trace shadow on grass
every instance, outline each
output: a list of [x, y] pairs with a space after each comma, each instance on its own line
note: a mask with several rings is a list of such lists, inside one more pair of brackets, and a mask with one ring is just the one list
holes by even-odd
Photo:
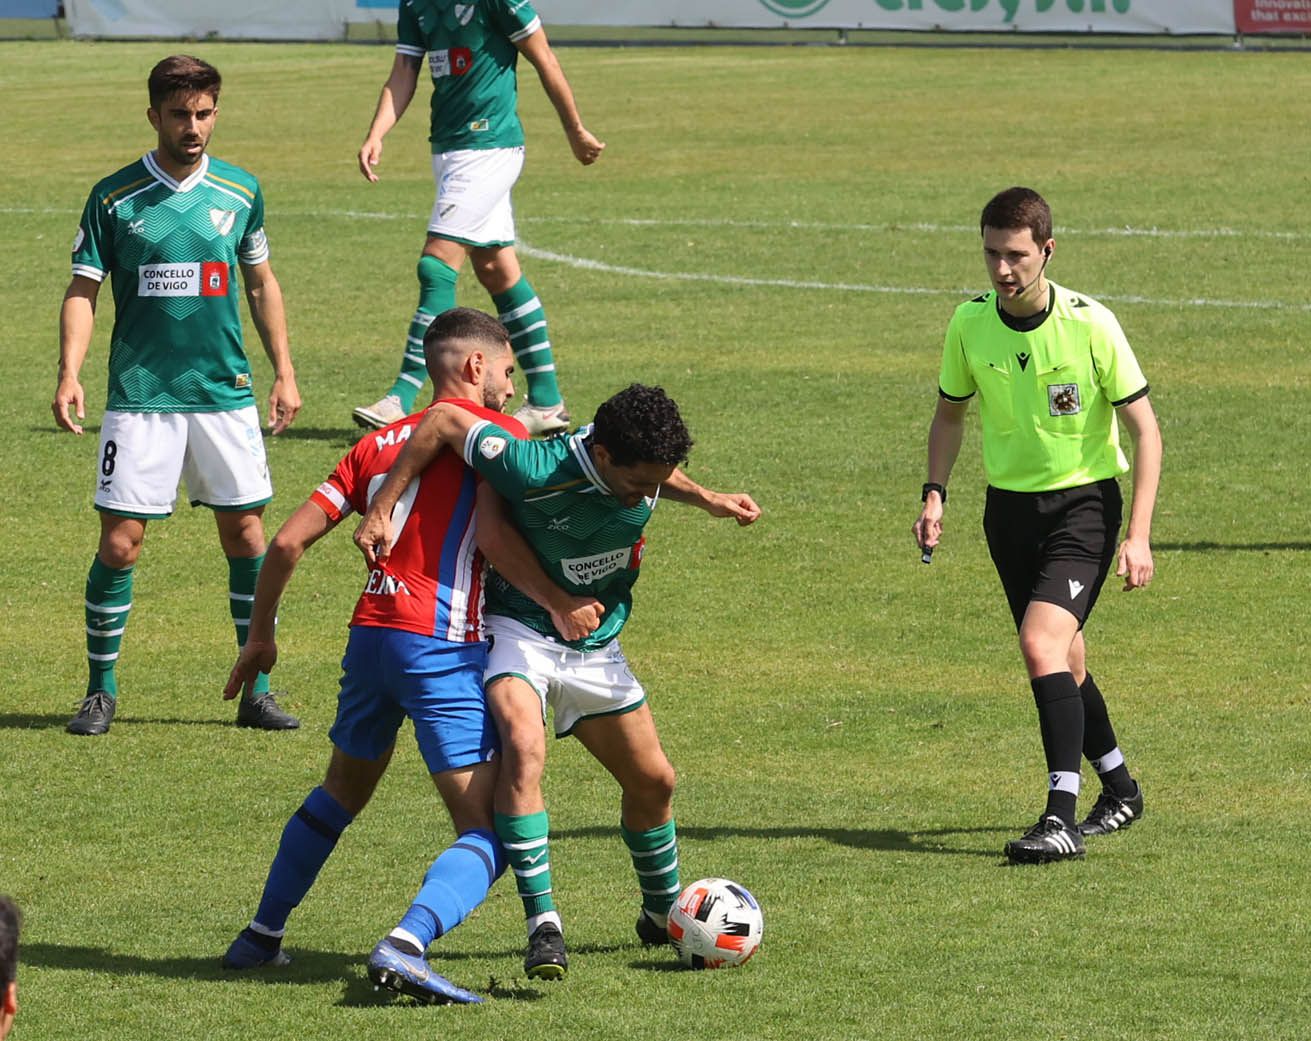
[[1276, 542], [1224, 543], [1209, 541], [1197, 541], [1193, 542], [1171, 542], [1154, 544], [1153, 548], [1159, 551], [1210, 552], [1237, 552], [1304, 551], [1311, 550], [1311, 542], [1304, 541]]
[[[944, 840], [979, 835], [1009, 836], [1015, 829], [1010, 827], [947, 828], [916, 831], [905, 831], [890, 829], [865, 829], [790, 827], [763, 828], [734, 826], [712, 827], [678, 825], [679, 837], [710, 841], [734, 837], [743, 837], [766, 840], [792, 838], [816, 838], [847, 847], [892, 852], [906, 852], [995, 858], [1001, 855], [1002, 839], [985, 846], [963, 846]], [[614, 827], [593, 826], [579, 828], [552, 830], [552, 838], [613, 838], [616, 834]]]
[[358, 426], [322, 427], [311, 427], [294, 424], [272, 439], [268, 434], [266, 426], [264, 430], [266, 439], [277, 441], [296, 440], [305, 440], [329, 442], [338, 442], [352, 445], [370, 431]]
[[[63, 729], [78, 710], [76, 705], [64, 714], [41, 713], [0, 713], [0, 729]], [[136, 717], [129, 715], [116, 717], [110, 731], [139, 726], [174, 726], [231, 727], [236, 726], [232, 720], [215, 719], [149, 717]]]

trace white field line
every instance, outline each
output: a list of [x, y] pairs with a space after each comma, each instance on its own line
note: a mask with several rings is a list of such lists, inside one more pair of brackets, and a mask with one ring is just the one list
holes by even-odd
[[[979, 288], [938, 288], [765, 278], [685, 271], [659, 271], [604, 262], [537, 248], [521, 239], [515, 245], [523, 255], [585, 270], [653, 280], [699, 282], [747, 287], [762, 287], [894, 295], [969, 296]], [[955, 234], [972, 233], [977, 229], [970, 225], [949, 225], [923, 222], [870, 224], [790, 221], [747, 221], [743, 220], [539, 217], [519, 219], [520, 224], [571, 224], [641, 227], [679, 227], [806, 230], [810, 231]], [[1095, 229], [1057, 228], [1060, 234], [1119, 237], [1309, 240], [1311, 233], [1218, 227], [1187, 229], [1136, 228], [1127, 226]], [[1091, 294], [1094, 298], [1107, 302], [1178, 308], [1191, 306], [1230, 309], [1311, 311], [1311, 304], [1269, 300], [1232, 300], [1205, 298], [1162, 298], [1133, 294]], [[283, 216], [353, 220], [417, 220], [416, 214], [349, 210], [281, 211]], [[50, 207], [0, 207], [0, 213], [80, 214], [78, 210]]]

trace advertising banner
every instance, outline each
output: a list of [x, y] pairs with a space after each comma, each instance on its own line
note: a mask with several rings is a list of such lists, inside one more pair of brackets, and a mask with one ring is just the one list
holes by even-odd
[[1250, 34], [1273, 33], [1290, 33], [1311, 34], [1311, 0], [1234, 0], [1234, 10], [1237, 32]]

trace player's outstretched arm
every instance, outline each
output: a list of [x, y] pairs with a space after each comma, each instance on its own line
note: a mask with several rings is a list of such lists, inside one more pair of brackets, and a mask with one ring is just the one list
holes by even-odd
[[1127, 591], [1148, 585], [1154, 574], [1154, 563], [1150, 545], [1150, 532], [1159, 482], [1163, 449], [1159, 426], [1153, 409], [1146, 395], [1119, 408], [1116, 415], [1124, 421], [1133, 442], [1132, 485], [1132, 502], [1129, 522], [1125, 537], [1118, 550], [1117, 576], [1126, 578], [1123, 589]]
[[372, 496], [368, 508], [354, 534], [354, 540], [364, 557], [368, 567], [372, 568], [389, 556], [393, 538], [390, 520], [392, 511], [404, 490], [436, 457], [447, 446], [461, 455], [465, 436], [479, 418], [461, 407], [439, 402], [428, 409], [393, 464], [386, 479]]
[[85, 418], [85, 396], [79, 377], [81, 367], [88, 351], [94, 326], [94, 316], [100, 283], [84, 276], [74, 275], [67, 289], [60, 309], [60, 354], [57, 386], [51, 408], [57, 425], [78, 435], [83, 434], [83, 427], [69, 414], [72, 408], [78, 421]]
[[550, 613], [557, 632], [567, 641], [581, 640], [592, 633], [600, 624], [605, 608], [596, 598], [573, 596], [555, 583], [546, 573], [532, 549], [510, 519], [503, 499], [489, 483], [481, 482], [477, 494], [477, 539], [480, 550], [504, 579]]
[[363, 176], [373, 184], [379, 179], [374, 170], [380, 161], [383, 148], [383, 138], [404, 114], [415, 93], [422, 59], [417, 57], [397, 53], [395, 57], [391, 72], [381, 91], [372, 122], [357, 156], [358, 166]]
[[516, 42], [516, 47], [534, 67], [545, 92], [557, 112], [573, 153], [578, 161], [584, 165], [596, 163], [605, 147], [583, 124], [570, 86], [542, 28], [529, 36]]
[[[954, 402], [940, 396], [928, 435], [928, 482], [946, 486], [962, 443], [965, 417], [968, 406], [966, 402]], [[926, 550], [935, 547], [940, 540], [943, 528], [944, 501], [936, 491], [930, 491], [925, 498], [921, 513], [911, 528], [919, 547]]]
[[661, 489], [662, 495], [674, 501], [701, 508], [712, 516], [735, 519], [740, 526], [749, 525], [760, 517], [762, 510], [747, 493], [723, 493], [712, 491], [701, 486], [688, 477], [680, 468], [676, 468]]
[[272, 435], [277, 436], [293, 422], [302, 405], [290, 353], [284, 301], [279, 284], [267, 260], [255, 265], [242, 265], [243, 280], [248, 304], [265, 352], [273, 368], [274, 378], [269, 397], [268, 423]]
[[314, 502], [306, 502], [284, 523], [268, 546], [256, 585], [247, 639], [223, 689], [223, 699], [233, 699], [244, 691], [248, 694], [260, 672], [270, 672], [277, 662], [276, 619], [278, 604], [299, 560], [310, 546], [337, 524]]

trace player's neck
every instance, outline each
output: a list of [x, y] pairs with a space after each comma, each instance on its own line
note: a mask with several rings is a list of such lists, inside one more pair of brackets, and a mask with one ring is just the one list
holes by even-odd
[[157, 147], [152, 153], [156, 164], [167, 174], [179, 183], [185, 180], [201, 168], [205, 161], [206, 153], [202, 152], [200, 156], [193, 164], [180, 164], [170, 157], [164, 149]]

